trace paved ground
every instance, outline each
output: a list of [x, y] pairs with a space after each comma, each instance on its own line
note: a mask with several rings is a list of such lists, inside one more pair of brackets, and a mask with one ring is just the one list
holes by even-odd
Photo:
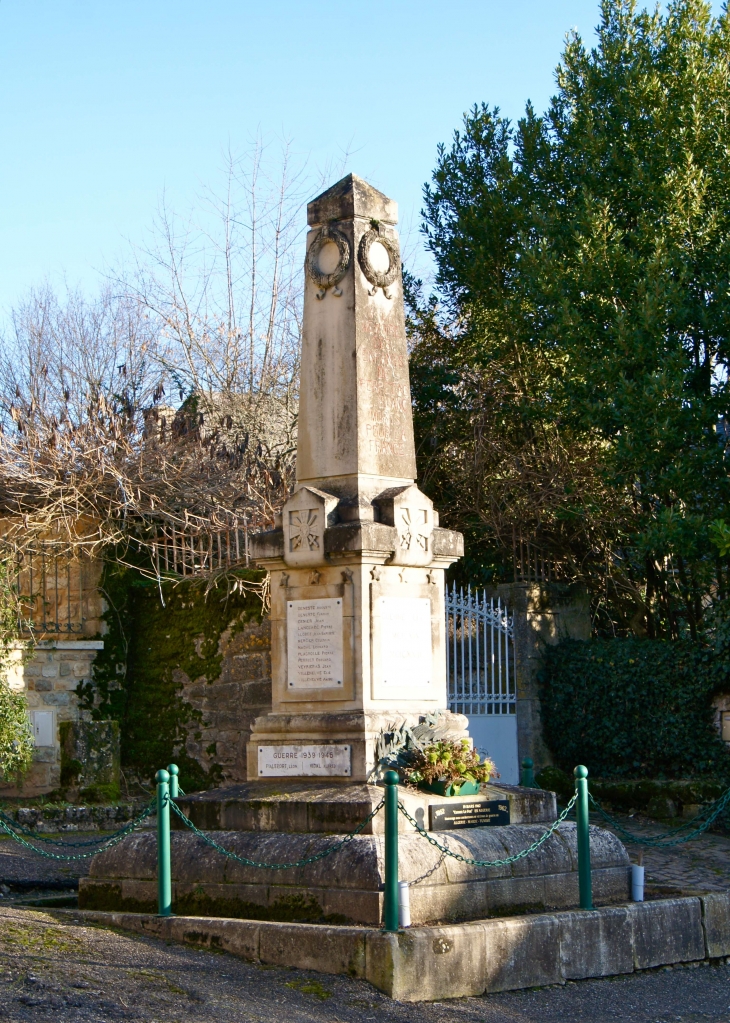
[[[671, 887], [687, 891], [721, 891], [730, 888], [730, 837], [718, 834], [706, 833], [699, 838], [680, 845], [667, 848], [655, 848], [628, 844], [627, 848], [632, 861], [636, 863], [638, 850], [642, 847], [646, 883], [656, 889]], [[660, 823], [637, 816], [614, 814], [619, 823], [630, 832], [647, 837], [666, 832], [672, 828], [672, 824]], [[595, 823], [606, 824], [595, 818]]]
[[582, 982], [559, 987], [420, 1005], [394, 1003], [364, 982], [323, 976], [301, 971], [257, 967], [223, 953], [215, 954], [75, 923], [72, 916], [3, 906], [0, 910], [0, 1018], [19, 1023], [48, 1019], [64, 1023], [113, 1023], [124, 1020], [139, 1023], [344, 1023], [583, 1023], [690, 1023], [698, 1020], [725, 1023], [730, 1019], [730, 966], [726, 964], [655, 971], [608, 980]]

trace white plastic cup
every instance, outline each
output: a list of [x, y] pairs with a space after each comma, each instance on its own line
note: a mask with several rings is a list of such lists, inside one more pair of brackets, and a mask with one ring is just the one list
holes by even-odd
[[632, 864], [631, 871], [631, 893], [633, 901], [644, 902], [644, 865]]
[[400, 928], [408, 928], [411, 924], [410, 901], [409, 885], [407, 881], [399, 881], [398, 886], [398, 894], [399, 924]]

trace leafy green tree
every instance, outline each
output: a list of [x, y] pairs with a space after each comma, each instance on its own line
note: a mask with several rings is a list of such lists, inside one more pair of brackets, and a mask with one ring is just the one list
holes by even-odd
[[633, 0], [602, 0], [596, 47], [589, 51], [577, 34], [569, 36], [556, 74], [557, 90], [546, 114], [538, 117], [530, 105], [516, 126], [485, 105], [472, 109], [449, 149], [440, 147], [432, 184], [425, 188], [424, 234], [437, 266], [437, 296], [426, 301], [417, 282], [410, 281], [414, 395], [422, 477], [454, 526], [465, 529], [473, 555], [465, 571], [504, 576], [510, 569], [512, 536], [529, 535], [540, 557], [591, 584], [598, 629], [671, 637], [697, 634], [708, 598], [728, 590], [728, 558], [713, 541], [730, 499], [723, 425], [729, 412], [727, 374], [730, 316], [730, 28], [727, 12], [714, 19], [705, 0], [673, 0], [665, 13], [640, 11]]

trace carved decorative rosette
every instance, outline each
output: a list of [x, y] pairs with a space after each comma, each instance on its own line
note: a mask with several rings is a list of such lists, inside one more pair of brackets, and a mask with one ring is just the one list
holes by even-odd
[[[362, 236], [358, 250], [358, 261], [363, 274], [372, 286], [369, 294], [374, 295], [378, 288], [382, 288], [386, 297], [391, 298], [387, 290], [399, 277], [401, 270], [399, 250], [396, 241], [381, 233], [379, 225], [373, 227]], [[370, 249], [375, 242], [380, 243], [387, 252], [389, 259], [388, 271], [382, 272], [375, 269], [370, 260]]]
[[[317, 298], [322, 299], [329, 288], [333, 288], [333, 293], [339, 297], [342, 293], [338, 285], [345, 275], [350, 264], [351, 256], [351, 249], [349, 241], [344, 234], [331, 225], [324, 225], [318, 232], [311, 244], [307, 253], [305, 264], [306, 272], [320, 290], [317, 294]], [[319, 267], [318, 258], [323, 246], [329, 242], [333, 242], [337, 246], [339, 253], [339, 262], [333, 271], [329, 273], [322, 272]]]
[[284, 544], [283, 556], [287, 565], [294, 567], [313, 567], [323, 564], [325, 560], [324, 543], [324, 533], [337, 505], [337, 497], [310, 487], [302, 487], [285, 502], [282, 511], [282, 524]]

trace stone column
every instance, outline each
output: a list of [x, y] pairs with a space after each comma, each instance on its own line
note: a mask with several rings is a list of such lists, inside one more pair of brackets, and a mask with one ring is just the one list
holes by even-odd
[[538, 676], [543, 664], [546, 645], [555, 645], [565, 639], [589, 640], [591, 633], [589, 598], [586, 588], [579, 584], [543, 583], [530, 582], [498, 585], [487, 589], [488, 596], [499, 597], [514, 617], [514, 644], [517, 680], [517, 698], [516, 709], [519, 758], [530, 757], [534, 762], [536, 770], [553, 762], [543, 736]]
[[432, 502], [415, 486], [415, 457], [398, 237], [396, 204], [354, 175], [349, 175], [309, 204], [296, 489], [284, 506], [280, 527], [253, 540], [257, 563], [270, 569], [272, 601], [272, 711], [256, 720], [248, 752], [249, 778], [315, 776], [354, 781], [367, 781], [375, 766], [377, 737], [394, 724], [417, 722], [438, 710], [451, 735], [464, 735], [465, 718], [447, 712], [444, 642], [444, 569], [464, 553], [462, 535], [440, 528]]

